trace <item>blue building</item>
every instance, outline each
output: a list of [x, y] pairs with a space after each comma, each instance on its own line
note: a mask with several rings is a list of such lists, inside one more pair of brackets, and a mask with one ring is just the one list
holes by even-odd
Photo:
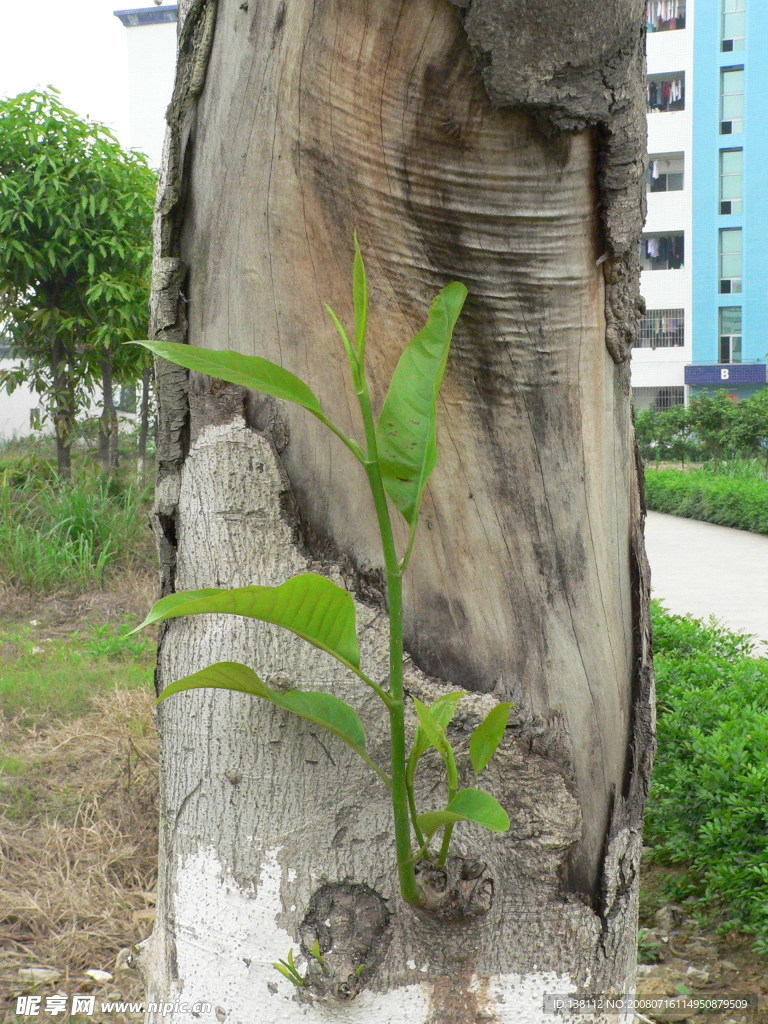
[[694, 393], [704, 387], [725, 389], [739, 399], [766, 385], [766, 355], [768, 351], [768, 289], [765, 276], [768, 261], [768, 125], [764, 111], [768, 97], [768, 8], [763, 0], [696, 0], [696, 27], [694, 35], [693, 201], [694, 205], [692, 245], [695, 256], [693, 280], [693, 347], [691, 365], [686, 368], [686, 383]]
[[648, 174], [648, 217], [642, 243], [643, 272], [640, 286], [648, 307], [633, 356], [633, 388], [638, 408], [664, 408], [683, 402], [701, 389], [725, 389], [735, 401], [766, 385], [766, 359], [768, 355], [768, 293], [762, 271], [768, 263], [768, 192], [763, 181], [768, 173], [768, 124], [763, 113], [768, 96], [768, 3], [764, 0], [647, 0], [647, 15], [649, 169]]

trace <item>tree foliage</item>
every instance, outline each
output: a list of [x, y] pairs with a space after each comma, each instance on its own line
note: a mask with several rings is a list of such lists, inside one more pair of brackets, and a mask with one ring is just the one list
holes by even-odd
[[663, 461], [710, 460], [716, 473], [724, 457], [740, 455], [763, 460], [768, 479], [768, 388], [754, 393], [747, 399], [735, 402], [723, 391], [713, 393], [703, 392], [691, 398], [689, 407], [677, 406], [665, 411], [643, 410], [636, 417], [638, 442], [645, 461]]
[[120, 343], [146, 333], [155, 178], [143, 154], [124, 151], [107, 127], [81, 118], [61, 104], [55, 91], [26, 93], [0, 102], [0, 319], [19, 365], [5, 374], [0, 384], [10, 390], [24, 379], [44, 398], [45, 409], [54, 422], [59, 450], [59, 470], [67, 476], [74, 421], [97, 380], [111, 389], [111, 383], [138, 379], [146, 360], [146, 353]]

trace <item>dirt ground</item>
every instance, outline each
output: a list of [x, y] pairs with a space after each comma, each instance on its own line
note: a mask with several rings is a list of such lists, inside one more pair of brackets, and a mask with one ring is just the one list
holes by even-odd
[[[16, 998], [23, 995], [92, 994], [103, 1000], [140, 1000], [143, 994], [139, 977], [126, 966], [131, 947], [150, 934], [154, 915], [157, 847], [157, 741], [152, 716], [154, 696], [149, 689], [113, 690], [94, 698], [87, 716], [36, 726], [0, 718], [0, 748], [4, 768], [0, 780], [0, 1021], [16, 1022]], [[2, 604], [2, 621], [39, 622], [47, 637], [64, 638], [92, 623], [122, 623], [128, 616], [140, 621], [155, 597], [154, 577], [138, 574], [117, 579], [107, 588], [77, 596], [52, 595], [43, 599], [5, 592]], [[103, 1019], [115, 1022], [142, 1017], [117, 1014]]]

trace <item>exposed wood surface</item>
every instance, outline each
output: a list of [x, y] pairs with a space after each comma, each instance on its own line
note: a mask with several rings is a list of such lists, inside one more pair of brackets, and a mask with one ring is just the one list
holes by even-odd
[[[426, 671], [474, 690], [496, 690], [541, 715], [564, 715], [573, 744], [575, 777], [586, 801], [584, 840], [573, 857], [574, 883], [589, 893], [595, 886], [613, 792], [623, 784], [628, 738], [632, 641], [629, 569], [630, 430], [627, 375], [606, 354], [593, 136], [590, 132], [548, 140], [527, 115], [492, 108], [455, 11], [440, 0], [389, 3], [358, 3], [222, 5], [199, 119], [206, 127], [195, 142], [182, 254], [191, 267], [188, 297], [191, 343], [264, 355], [312, 382], [329, 413], [349, 430], [356, 426], [343, 351], [321, 307], [325, 301], [350, 320], [351, 235], [356, 228], [370, 267], [372, 307], [369, 367], [379, 401], [405, 340], [422, 324], [430, 297], [449, 279], [463, 280], [471, 291], [443, 386], [439, 430], [440, 462], [429, 491], [409, 585], [406, 628], [409, 651]], [[311, 525], [364, 566], [380, 564], [363, 476], [336, 441], [299, 409], [279, 409], [290, 439], [281, 454], [298, 504]]]

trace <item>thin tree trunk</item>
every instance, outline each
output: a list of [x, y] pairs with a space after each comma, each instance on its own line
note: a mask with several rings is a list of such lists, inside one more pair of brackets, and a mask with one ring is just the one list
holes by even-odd
[[74, 427], [74, 401], [65, 346], [57, 337], [53, 344], [51, 368], [53, 381], [53, 407], [52, 414], [56, 444], [58, 473], [61, 479], [69, 480], [71, 476], [71, 449]]
[[142, 390], [140, 410], [140, 420], [137, 450], [139, 480], [143, 481], [148, 476], [147, 455], [147, 449], [149, 429], [150, 395], [152, 372], [151, 366], [147, 366], [143, 371], [141, 384]]
[[[514, 701], [514, 719], [483, 783], [509, 811], [513, 830], [501, 838], [457, 828], [457, 851], [467, 862], [482, 861], [494, 888], [489, 913], [455, 924], [410, 910], [398, 896], [387, 794], [338, 745], [239, 694], [198, 692], [171, 699], [159, 711], [164, 764], [158, 923], [140, 958], [151, 1000], [212, 1000], [210, 1020], [312, 1022], [335, 1018], [377, 1024], [457, 1024], [545, 1020], [545, 993], [630, 991], [634, 976], [639, 849], [653, 742], [652, 686], [641, 474], [631, 431], [628, 354], [637, 319], [637, 239], [642, 219], [642, 3], [611, 0], [597, 24], [586, 0], [541, 0], [536, 6], [495, 0], [409, 0], [247, 4], [203, 2], [181, 5], [180, 62], [159, 204], [153, 309], [153, 336], [266, 356], [307, 379], [342, 430], [358, 432], [342, 349], [321, 310], [326, 300], [350, 323], [351, 238], [356, 229], [368, 258], [371, 299], [369, 366], [375, 402], [380, 402], [402, 346], [423, 322], [430, 297], [450, 279], [465, 281], [471, 293], [446, 373], [440, 409], [440, 461], [427, 495], [406, 598], [407, 691], [426, 699], [463, 687], [454, 734], [466, 783], [468, 730], [499, 700]], [[374, 679], [387, 673], [386, 613], [371, 510], [359, 469], [307, 415], [160, 364], [157, 523], [166, 590], [276, 583], [310, 567], [345, 583], [356, 597], [363, 657]], [[172, 622], [160, 640], [159, 686], [219, 660], [244, 661], [268, 679], [335, 693], [359, 708], [375, 758], [385, 756], [385, 728], [377, 703], [323, 657], [269, 626], [206, 617]], [[317, 938], [327, 950], [328, 979], [299, 994], [270, 964]], [[422, 806], [436, 800], [440, 766], [432, 761], [419, 779]], [[475, 880], [451, 875], [446, 890], [472, 888]]]
[[102, 389], [103, 396], [102, 405], [102, 412], [99, 422], [99, 448], [102, 468], [106, 473], [115, 469], [119, 466], [119, 454], [118, 447], [119, 441], [117, 415], [114, 403], [112, 360], [110, 354], [101, 359]]

